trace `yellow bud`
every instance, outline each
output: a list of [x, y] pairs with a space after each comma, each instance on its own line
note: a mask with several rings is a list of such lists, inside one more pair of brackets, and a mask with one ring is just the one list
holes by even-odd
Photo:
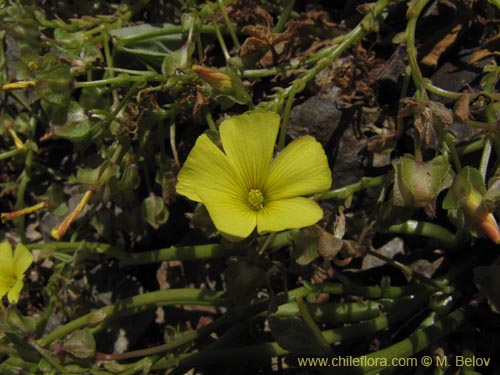
[[36, 81], [20, 81], [18, 82], [14, 82], [1, 85], [0, 86], [0, 91], [8, 91], [18, 89], [22, 89], [34, 87], [36, 85]]
[[491, 240], [497, 244], [500, 244], [500, 230], [493, 214], [486, 209], [482, 203], [484, 197], [477, 190], [472, 187], [468, 195], [461, 199], [465, 211], [474, 222]]
[[59, 225], [52, 229], [51, 235], [54, 239], [59, 240], [63, 237], [71, 225], [81, 212], [90, 199], [94, 193], [94, 189], [88, 189], [78, 204], [64, 219]]
[[2, 213], [1, 216], [2, 222], [5, 222], [30, 213], [43, 209], [47, 207], [47, 202], [41, 202], [37, 204], [29, 207], [28, 207], [15, 211], [7, 213]]
[[14, 141], [16, 147], [19, 151], [23, 153], [26, 152], [26, 148], [24, 144], [18, 136], [14, 129], [10, 126], [9, 125], [8, 130], [12, 137]]
[[193, 65], [192, 69], [199, 77], [205, 81], [211, 86], [216, 89], [223, 92], [229, 92], [232, 88], [232, 83], [231, 78], [227, 75], [217, 70], [205, 67], [198, 65]]

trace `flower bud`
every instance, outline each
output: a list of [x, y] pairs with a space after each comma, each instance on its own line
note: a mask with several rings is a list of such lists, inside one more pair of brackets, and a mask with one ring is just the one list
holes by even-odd
[[64, 219], [59, 225], [52, 229], [51, 235], [54, 239], [59, 240], [63, 237], [71, 225], [82, 211], [94, 193], [94, 189], [88, 189], [85, 193], [82, 198], [78, 204]]
[[223, 93], [228, 93], [232, 91], [233, 87], [231, 77], [217, 70], [205, 67], [198, 65], [193, 65], [192, 70], [202, 79], [215, 89]]
[[47, 202], [40, 202], [41, 203], [15, 211], [6, 213], [1, 213], [1, 219], [4, 223], [9, 220], [12, 220], [19, 217], [39, 210], [43, 209], [47, 207]]
[[465, 212], [472, 220], [491, 240], [497, 244], [500, 244], [500, 231], [494, 215], [486, 209], [486, 207], [482, 204], [483, 200], [483, 196], [473, 186], [468, 195], [464, 196], [461, 201]]

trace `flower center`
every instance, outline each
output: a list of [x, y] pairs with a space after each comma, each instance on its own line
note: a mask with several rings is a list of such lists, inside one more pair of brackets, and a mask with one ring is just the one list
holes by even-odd
[[249, 191], [248, 196], [248, 202], [249, 202], [252, 209], [257, 210], [263, 208], [263, 203], [264, 199], [263, 195], [261, 191], [257, 189], [253, 189]]

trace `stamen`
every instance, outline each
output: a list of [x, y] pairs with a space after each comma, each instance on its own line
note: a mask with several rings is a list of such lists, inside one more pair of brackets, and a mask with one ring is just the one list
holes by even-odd
[[263, 203], [264, 199], [263, 195], [261, 191], [257, 189], [253, 189], [249, 191], [248, 196], [248, 202], [249, 202], [252, 209], [257, 210], [263, 208]]

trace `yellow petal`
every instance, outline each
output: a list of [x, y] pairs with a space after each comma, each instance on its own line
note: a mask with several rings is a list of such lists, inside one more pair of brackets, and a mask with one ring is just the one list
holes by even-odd
[[238, 116], [231, 117], [223, 122], [220, 127], [220, 134], [223, 147], [228, 158], [233, 164], [236, 170], [239, 171], [242, 178], [248, 191], [262, 188], [263, 182], [267, 174], [272, 156], [277, 135], [279, 129], [280, 117], [275, 112], [251, 111]]
[[24, 272], [29, 268], [33, 261], [33, 258], [31, 253], [22, 243], [18, 243], [15, 250], [14, 255], [14, 261], [16, 268], [16, 277], [22, 279]]
[[242, 196], [218, 192], [208, 189], [200, 191], [200, 196], [211, 218], [219, 232], [224, 235], [230, 240], [237, 241], [245, 238], [249, 236], [251, 232], [255, 229], [257, 221], [257, 211], [252, 210]]
[[10, 289], [5, 286], [1, 284], [0, 285], [0, 299], [1, 299], [7, 294]]
[[312, 136], [304, 136], [290, 143], [276, 158], [273, 162], [264, 186], [264, 193], [267, 199], [273, 200], [314, 194], [328, 190], [331, 186], [332, 181], [327, 159], [322, 147]]
[[279, 231], [287, 229], [294, 229], [312, 225], [319, 221], [323, 216], [323, 212], [319, 205], [310, 199], [298, 197], [296, 198], [284, 199], [267, 202], [263, 208], [257, 212], [257, 229], [259, 234]]
[[23, 287], [23, 280], [22, 278], [17, 280], [13, 287], [8, 291], [7, 296], [9, 302], [12, 303], [17, 303], [19, 299], [20, 294]]
[[14, 274], [14, 269], [13, 271], [14, 265], [12, 251], [9, 241], [5, 241], [0, 243], [0, 277], [9, 277]]
[[221, 150], [205, 135], [201, 135], [191, 151], [178, 176], [178, 182], [176, 186], [177, 193], [185, 196], [192, 200], [200, 202], [203, 201], [198, 192], [200, 190], [207, 190], [224, 194], [243, 194], [243, 187], [240, 179]]

